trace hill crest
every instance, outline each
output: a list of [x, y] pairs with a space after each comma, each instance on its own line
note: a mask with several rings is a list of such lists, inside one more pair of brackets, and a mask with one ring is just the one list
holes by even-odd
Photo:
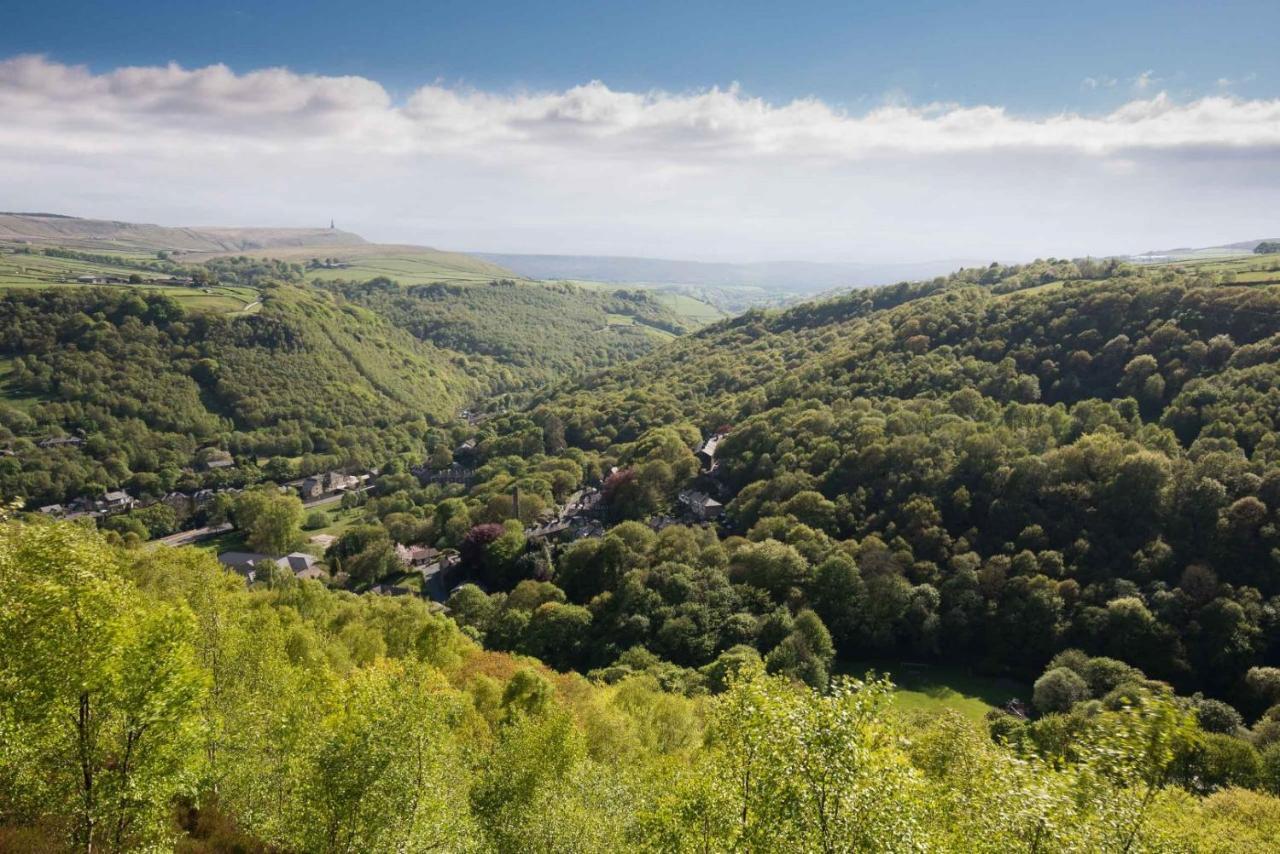
[[84, 249], [99, 249], [198, 252], [212, 253], [246, 251], [283, 247], [360, 245], [365, 243], [363, 238], [353, 233], [329, 228], [177, 227], [112, 220], [102, 220], [47, 213], [7, 213], [0, 213], [0, 240], [59, 245]]

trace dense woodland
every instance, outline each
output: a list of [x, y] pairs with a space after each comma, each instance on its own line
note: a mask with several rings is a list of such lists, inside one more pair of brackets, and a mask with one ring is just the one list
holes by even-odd
[[[734, 548], [773, 548], [779, 555], [761, 584], [773, 605], [814, 609], [826, 622], [841, 653], [954, 658], [1030, 675], [1066, 646], [1118, 657], [1182, 688], [1238, 699], [1248, 668], [1277, 660], [1280, 559], [1280, 376], [1280, 294], [1273, 288], [1224, 288], [1165, 270], [1097, 269], [1090, 280], [1060, 265], [976, 271], [926, 285], [884, 289], [775, 314], [752, 313], [681, 341], [491, 426], [490, 454], [507, 453], [511, 437], [533, 438], [540, 424], [549, 444], [592, 451], [634, 470], [641, 488], [620, 514], [641, 520], [663, 509], [692, 472], [688, 449], [721, 425], [733, 426], [718, 454], [717, 476], [727, 495], [728, 530], [752, 545], [726, 539], [728, 580], [760, 573], [735, 566]], [[691, 615], [702, 651], [724, 648], [732, 606], [718, 616]], [[575, 598], [612, 622], [622, 588], [596, 581]], [[652, 647], [667, 622], [661, 618], [642, 639]], [[700, 599], [724, 582], [704, 580], [694, 583]], [[639, 568], [660, 573], [661, 559], [636, 560]], [[705, 653], [674, 657], [685, 664], [705, 664]], [[705, 580], [706, 562], [686, 568]]]

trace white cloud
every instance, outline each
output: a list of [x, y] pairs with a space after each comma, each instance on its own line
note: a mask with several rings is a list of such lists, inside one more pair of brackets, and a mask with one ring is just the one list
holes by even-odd
[[1223, 77], [1218, 78], [1217, 85], [1221, 88], [1229, 88], [1241, 84], [1251, 83], [1257, 80], [1257, 76], [1256, 72], [1249, 72], [1237, 78]]
[[[1060, 244], [1039, 246], [1047, 232], [1081, 252], [1123, 248], [1080, 245], [1092, 236], [1117, 240], [1112, 218], [1127, 211], [1134, 240], [1157, 239], [1168, 209], [1150, 207], [1152, 198], [1193, 190], [1203, 199], [1206, 164], [1213, 163], [1224, 183], [1247, 157], [1276, 161], [1280, 145], [1280, 100], [1243, 100], [1222, 94], [1181, 103], [1162, 93], [1140, 97], [1108, 113], [1017, 116], [998, 106], [894, 103], [854, 115], [808, 97], [776, 105], [732, 87], [681, 92], [621, 92], [594, 81], [562, 91], [495, 93], [431, 84], [397, 104], [380, 84], [363, 78], [302, 75], [280, 68], [236, 74], [224, 66], [124, 68], [102, 74], [28, 55], [0, 61], [0, 183], [12, 198], [6, 205], [105, 215], [249, 223], [337, 215], [375, 235], [477, 248], [711, 256], [920, 256], [914, 228], [944, 229], [930, 253], [957, 252], [991, 232], [980, 253], [1059, 251]], [[1274, 200], [1279, 180], [1254, 177], [1250, 192]], [[1149, 70], [1134, 79], [1135, 89], [1148, 90], [1158, 80]], [[1184, 210], [1177, 235], [1206, 218]], [[898, 219], [899, 236], [883, 231], [885, 214]], [[1114, 86], [1109, 78], [1089, 78], [1085, 86]]]
[[1159, 78], [1155, 77], [1153, 70], [1149, 69], [1142, 72], [1135, 77], [1132, 82], [1133, 88], [1138, 92], [1145, 92], [1159, 82]]

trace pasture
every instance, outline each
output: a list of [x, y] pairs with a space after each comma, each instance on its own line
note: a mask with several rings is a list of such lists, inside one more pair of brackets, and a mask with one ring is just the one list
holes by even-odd
[[164, 294], [174, 299], [191, 312], [250, 313], [256, 310], [259, 296], [255, 289], [241, 286], [217, 286], [206, 288], [153, 284], [122, 284], [96, 285], [80, 283], [74, 280], [80, 276], [126, 276], [136, 273], [144, 277], [156, 277], [163, 274], [128, 264], [153, 256], [125, 252], [105, 253], [119, 258], [119, 264], [110, 264], [16, 252], [0, 252], [0, 290], [23, 288], [70, 288], [93, 287], [130, 288], [145, 292]]
[[[305, 278], [310, 281], [365, 281], [384, 276], [403, 285], [442, 283], [457, 284], [482, 284], [501, 279], [522, 280], [519, 276], [502, 267], [465, 254], [405, 245], [355, 244], [281, 247], [247, 252], [210, 254], [205, 253], [183, 256], [184, 262], [195, 262], [221, 256], [240, 256], [277, 259], [306, 266]], [[317, 262], [327, 266], [314, 266]]]
[[964, 669], [945, 665], [919, 664], [879, 661], [838, 661], [835, 669], [838, 673], [861, 678], [869, 671], [889, 675], [895, 686], [894, 706], [900, 710], [934, 712], [952, 709], [975, 721], [981, 722], [989, 711], [1017, 698], [1029, 703], [1031, 696], [1031, 687], [1011, 679], [976, 675]]

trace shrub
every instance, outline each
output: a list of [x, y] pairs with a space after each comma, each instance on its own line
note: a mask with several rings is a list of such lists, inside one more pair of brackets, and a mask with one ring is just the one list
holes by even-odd
[[1036, 681], [1033, 687], [1033, 705], [1043, 714], [1058, 712], [1068, 712], [1075, 703], [1088, 699], [1090, 695], [1089, 686], [1081, 676], [1072, 670], [1060, 667], [1048, 671]]

